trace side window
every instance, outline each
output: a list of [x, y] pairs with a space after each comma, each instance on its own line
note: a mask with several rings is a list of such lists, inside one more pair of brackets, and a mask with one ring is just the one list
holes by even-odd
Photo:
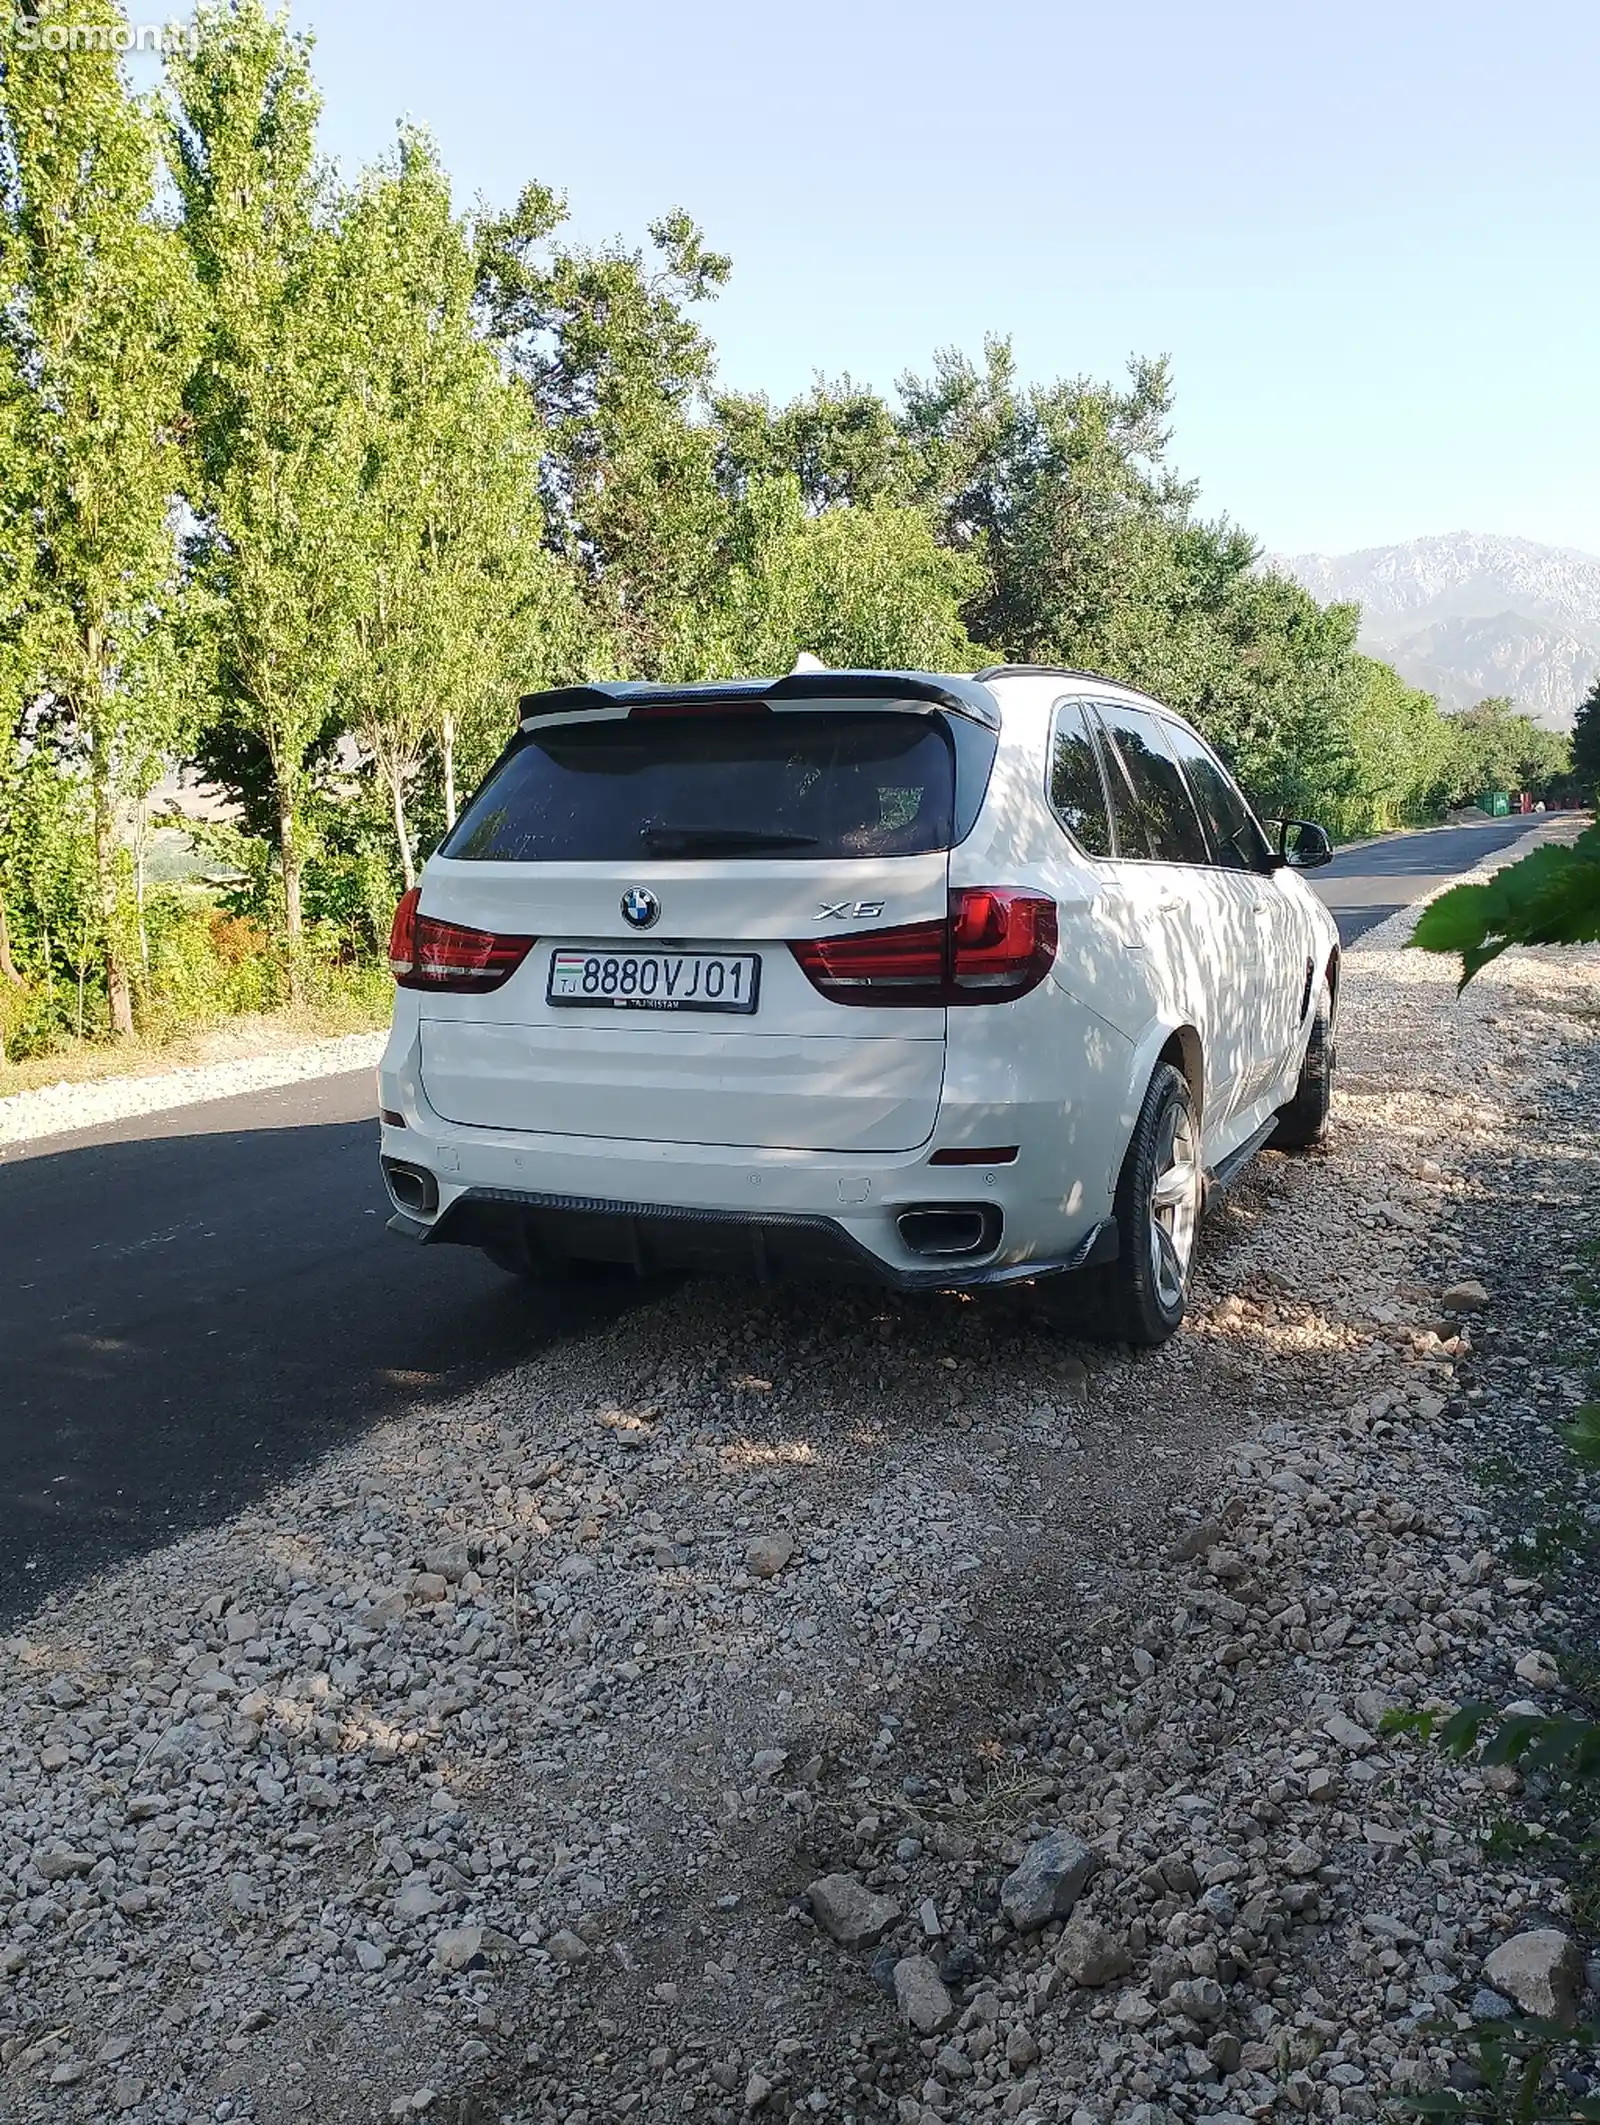
[[1180, 764], [1207, 826], [1217, 863], [1228, 868], [1257, 871], [1269, 867], [1272, 852], [1267, 838], [1239, 788], [1199, 736], [1180, 725], [1164, 721], [1163, 731]]
[[1087, 854], [1107, 858], [1114, 853], [1105, 789], [1096, 748], [1080, 705], [1068, 701], [1058, 709], [1051, 755], [1049, 797], [1054, 812]]
[[[1117, 703], [1102, 703], [1099, 710], [1126, 768], [1152, 860], [1205, 866], [1211, 862], [1210, 848], [1195, 805], [1176, 760], [1164, 741], [1160, 721], [1147, 712]], [[1124, 853], [1136, 852], [1137, 842], [1123, 842]]]
[[1103, 725], [1098, 725], [1106, 787], [1112, 814], [1116, 853], [1122, 858], [1148, 860], [1154, 855], [1143, 811], [1136, 797], [1121, 756]]

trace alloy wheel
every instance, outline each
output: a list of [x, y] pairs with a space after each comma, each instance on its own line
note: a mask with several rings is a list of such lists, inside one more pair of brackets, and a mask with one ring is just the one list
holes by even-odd
[[1198, 1228], [1202, 1177], [1196, 1146], [1193, 1118], [1184, 1105], [1174, 1100], [1163, 1117], [1156, 1149], [1155, 1174], [1149, 1209], [1149, 1243], [1152, 1276], [1160, 1304], [1170, 1312], [1181, 1304]]

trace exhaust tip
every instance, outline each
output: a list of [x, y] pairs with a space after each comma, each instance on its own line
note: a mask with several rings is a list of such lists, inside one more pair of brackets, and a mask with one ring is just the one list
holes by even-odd
[[439, 1208], [439, 1191], [436, 1177], [428, 1170], [386, 1158], [381, 1163], [387, 1188], [397, 1208], [411, 1215], [432, 1216]]
[[930, 1259], [962, 1258], [989, 1253], [999, 1244], [1002, 1217], [993, 1205], [934, 1205], [908, 1209], [898, 1214], [897, 1227], [902, 1240], [910, 1251]]

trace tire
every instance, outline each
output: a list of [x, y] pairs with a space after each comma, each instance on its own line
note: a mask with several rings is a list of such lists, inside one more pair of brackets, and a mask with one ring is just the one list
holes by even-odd
[[1165, 1342], [1179, 1327], [1184, 1316], [1187, 1282], [1203, 1208], [1204, 1179], [1198, 1114], [1185, 1076], [1170, 1064], [1160, 1064], [1151, 1079], [1123, 1161], [1114, 1200], [1114, 1215], [1119, 1237], [1118, 1260], [1101, 1270], [1060, 1280], [1079, 1288], [1072, 1294], [1076, 1331], [1093, 1338], [1151, 1348]]
[[1332, 1037], [1332, 999], [1325, 983], [1319, 994], [1306, 1053], [1293, 1097], [1278, 1112], [1277, 1123], [1269, 1147], [1284, 1150], [1305, 1150], [1321, 1142], [1326, 1134], [1332, 1097], [1335, 1053]]

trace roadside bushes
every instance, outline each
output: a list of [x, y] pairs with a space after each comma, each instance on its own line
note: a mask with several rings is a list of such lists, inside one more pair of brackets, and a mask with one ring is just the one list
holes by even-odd
[[[282, 1011], [292, 1002], [288, 947], [256, 917], [222, 904], [209, 892], [180, 886], [150, 890], [135, 921], [129, 953], [130, 985], [135, 1032], [140, 1039], [159, 1046], [248, 1014]], [[73, 939], [52, 940], [48, 960], [37, 950], [27, 953], [16, 982], [0, 982], [0, 1060], [23, 1062], [110, 1037], [110, 1022], [103, 976], [92, 932], [76, 952]], [[300, 999], [309, 1017], [351, 1027], [376, 1021], [391, 994], [386, 968], [376, 959], [364, 920], [356, 937], [334, 920], [310, 922], [298, 953]]]

